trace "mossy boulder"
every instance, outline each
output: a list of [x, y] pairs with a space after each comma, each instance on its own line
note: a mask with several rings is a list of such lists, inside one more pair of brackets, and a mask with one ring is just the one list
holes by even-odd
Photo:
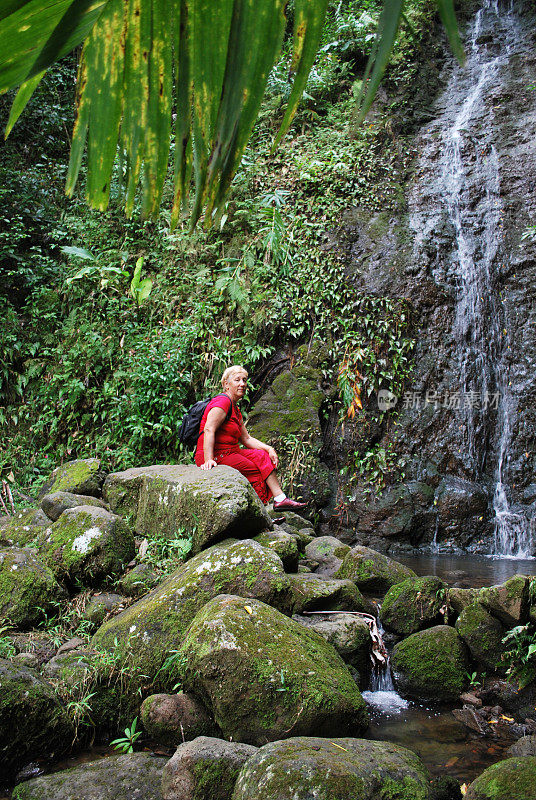
[[256, 597], [282, 610], [290, 609], [290, 584], [280, 559], [275, 553], [250, 540], [242, 540], [215, 545], [183, 564], [153, 591], [107, 622], [96, 633], [93, 640], [96, 645], [112, 652], [118, 653], [131, 668], [153, 678], [162, 665], [169, 651], [176, 649], [181, 642], [188, 627], [197, 613], [210, 599], [223, 592], [239, 594], [244, 597]]
[[450, 587], [448, 591], [448, 596], [449, 608], [453, 611], [456, 616], [460, 614], [463, 610], [463, 609], [477, 601], [480, 589], [470, 588]]
[[522, 575], [516, 575], [511, 578], [501, 585], [481, 589], [478, 595], [478, 601], [495, 617], [505, 624], [507, 628], [511, 628], [528, 620], [529, 606], [529, 577]]
[[157, 586], [161, 578], [148, 564], [141, 563], [136, 565], [119, 579], [117, 586], [126, 596], [138, 598], [144, 595]]
[[100, 468], [100, 459], [89, 458], [68, 462], [56, 468], [44, 483], [39, 493], [40, 500], [46, 495], [58, 492], [65, 492], [96, 497], [100, 496], [104, 475]]
[[413, 570], [386, 556], [374, 550], [364, 546], [355, 546], [346, 554], [340, 567], [335, 574], [335, 578], [348, 578], [356, 583], [359, 589], [367, 593], [385, 594], [390, 587], [407, 579], [417, 577]]
[[105, 508], [105, 503], [98, 498], [87, 495], [75, 494], [71, 492], [63, 492], [57, 491], [46, 495], [41, 500], [41, 508], [50, 520], [56, 521], [66, 509], [73, 508], [84, 505]]
[[536, 756], [510, 758], [499, 762], [486, 769], [476, 780], [471, 783], [465, 796], [465, 800], [534, 800], [536, 793]]
[[391, 665], [396, 685], [402, 694], [422, 699], [448, 702], [457, 699], [463, 690], [467, 680], [468, 661], [466, 648], [455, 629], [442, 625], [415, 633], [398, 643], [394, 648], [391, 659]]
[[98, 627], [103, 624], [104, 621], [109, 615], [121, 612], [129, 602], [128, 598], [118, 594], [109, 592], [102, 592], [92, 597], [84, 609], [83, 618]]
[[388, 630], [402, 637], [406, 637], [413, 633], [445, 622], [447, 611], [447, 586], [443, 581], [433, 575], [419, 578], [410, 578], [390, 588], [382, 602], [381, 611], [381, 618], [383, 626]]
[[258, 535], [255, 539], [259, 544], [272, 550], [280, 557], [286, 571], [293, 572], [297, 569], [299, 556], [298, 537], [291, 534], [282, 529], [275, 526], [273, 531], [265, 531]]
[[184, 662], [184, 686], [202, 699], [226, 738], [259, 745], [290, 734], [305, 735], [314, 732], [330, 736], [339, 732], [362, 731], [368, 724], [365, 704], [348, 669], [334, 648], [318, 635], [261, 602], [231, 595], [220, 595], [206, 604], [193, 621], [179, 650]]
[[43, 620], [43, 614], [56, 606], [58, 602], [67, 598], [65, 590], [58, 584], [51, 570], [42, 563], [33, 550], [16, 547], [0, 549], [0, 619], [8, 620], [13, 625], [21, 629], [29, 628]]
[[173, 465], [164, 465], [129, 470], [108, 476], [105, 485], [105, 495], [112, 509], [124, 515], [135, 516], [135, 529], [141, 535], [175, 538], [179, 536], [190, 539], [192, 543], [192, 553], [196, 554], [208, 546], [229, 537], [245, 539], [255, 536], [262, 531], [273, 527], [272, 522], [259, 498], [246, 478], [231, 467], [219, 466], [209, 471], [202, 470], [195, 466]]
[[409, 750], [397, 745], [352, 738], [336, 738], [328, 740], [318, 737], [295, 737], [282, 741], [277, 741], [261, 747], [245, 764], [237, 779], [232, 800], [303, 800], [310, 798], [316, 800], [429, 800], [428, 773], [419, 758]]
[[64, 511], [51, 527], [43, 543], [45, 559], [47, 564], [57, 577], [71, 582], [78, 581], [85, 585], [98, 586], [105, 579], [114, 577], [122, 573], [126, 565], [133, 557], [135, 550], [133, 533], [122, 518], [103, 509], [91, 506], [81, 506]]
[[56, 773], [32, 779], [17, 786], [12, 795], [13, 800], [71, 800], [162, 800], [161, 787], [161, 776], [167, 758], [156, 757], [151, 753], [140, 752], [123, 755], [114, 755]]
[[363, 619], [356, 615], [342, 612], [334, 614], [303, 616], [297, 615], [293, 616], [294, 620], [319, 634], [334, 647], [346, 663], [357, 669], [360, 679], [360, 686], [364, 687], [371, 671], [371, 660], [372, 642], [368, 625]]
[[299, 614], [305, 611], [339, 610], [344, 611], [364, 611], [371, 614], [371, 605], [361, 594], [354, 583], [350, 580], [338, 579], [321, 576], [312, 573], [290, 574], [289, 576], [293, 598], [292, 603], [292, 612]]
[[30, 670], [17, 666], [6, 660], [0, 658], [0, 782], [13, 781], [17, 771], [30, 761], [60, 754], [70, 746], [74, 733], [72, 724], [63, 705], [55, 694], [51, 686]]
[[143, 701], [140, 713], [143, 726], [149, 737], [157, 743], [167, 747], [177, 747], [181, 742], [193, 740], [200, 736], [219, 736], [219, 730], [202, 704], [193, 695], [182, 692], [176, 694], [152, 694]]
[[332, 536], [322, 536], [316, 538], [305, 547], [305, 555], [308, 560], [313, 566], [313, 570], [320, 575], [333, 576], [341, 565], [344, 557], [351, 549], [348, 545], [344, 544]]
[[19, 511], [13, 516], [8, 518], [8, 522], [2, 530], [2, 535], [8, 542], [22, 547], [38, 540], [44, 530], [50, 526], [50, 521], [42, 509], [38, 508], [34, 508]]
[[501, 657], [505, 650], [502, 640], [506, 633], [505, 627], [479, 603], [476, 602], [465, 607], [456, 621], [456, 629], [468, 648], [472, 658], [476, 663], [487, 671], [505, 674], [508, 665], [502, 661]]
[[165, 767], [162, 778], [162, 792], [163, 800], [231, 800], [235, 783], [242, 767], [258, 749], [248, 744], [232, 742], [205, 736], [200, 736], [194, 740], [181, 744]]

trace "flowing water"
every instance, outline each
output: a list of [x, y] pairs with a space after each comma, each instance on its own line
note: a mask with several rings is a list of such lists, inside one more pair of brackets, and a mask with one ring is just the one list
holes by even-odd
[[518, 558], [531, 557], [534, 549], [531, 527], [522, 507], [512, 506], [508, 469], [518, 404], [510, 387], [508, 326], [500, 286], [500, 270], [507, 258], [502, 234], [501, 161], [495, 142], [497, 138], [494, 107], [494, 93], [501, 84], [501, 76], [522, 39], [513, 5], [500, 5], [496, 0], [486, 0], [468, 27], [465, 45], [467, 60], [463, 67], [457, 66], [439, 103], [438, 118], [423, 138], [425, 161], [435, 161], [429, 213], [425, 207], [411, 220], [416, 233], [416, 258], [423, 248], [423, 230], [428, 225], [427, 237], [433, 236], [438, 206], [442, 209], [451, 232], [452, 246], [447, 258], [440, 258], [432, 270], [435, 281], [455, 287], [456, 303], [452, 332], [458, 361], [459, 391], [452, 405], [464, 432], [468, 463], [474, 480], [482, 483], [488, 491], [494, 522], [493, 553]]

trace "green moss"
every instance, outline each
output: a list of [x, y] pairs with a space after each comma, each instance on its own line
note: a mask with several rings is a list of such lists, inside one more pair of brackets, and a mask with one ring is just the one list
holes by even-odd
[[468, 664], [465, 646], [454, 629], [441, 625], [413, 634], [396, 645], [393, 651], [391, 662], [397, 683], [404, 693], [420, 698], [441, 701], [448, 701], [457, 699], [465, 686]]
[[90, 458], [69, 462], [57, 468], [50, 476], [44, 484], [39, 493], [40, 498], [47, 494], [55, 492], [71, 492], [81, 494], [95, 495], [99, 492], [100, 480], [99, 474], [100, 466], [100, 460]]
[[401, 636], [406, 636], [430, 626], [442, 623], [447, 615], [441, 615], [440, 610], [446, 605], [447, 587], [441, 580], [434, 576], [430, 576], [416, 579], [411, 578], [390, 588], [382, 602], [381, 613], [382, 622], [385, 628]]
[[42, 621], [45, 613], [67, 595], [55, 579], [51, 571], [39, 561], [32, 551], [13, 547], [0, 550], [0, 617], [21, 628], [27, 628]]
[[521, 758], [510, 758], [493, 765], [485, 770], [470, 786], [465, 800], [534, 800], [536, 783], [536, 757], [523, 757]]
[[353, 547], [345, 556], [339, 569], [333, 577], [340, 578], [348, 578], [354, 581], [362, 591], [384, 593], [391, 587], [409, 578], [417, 578], [416, 574], [412, 570], [380, 553], [363, 546]]

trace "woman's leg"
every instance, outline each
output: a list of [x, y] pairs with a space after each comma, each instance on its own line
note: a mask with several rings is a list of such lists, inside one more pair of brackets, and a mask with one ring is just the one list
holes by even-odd
[[218, 465], [226, 465], [236, 469], [247, 478], [263, 503], [266, 504], [270, 498], [270, 495], [265, 481], [258, 466], [249, 458], [240, 451], [235, 453], [229, 453], [225, 456], [217, 457]]
[[284, 493], [283, 491], [276, 473], [275, 468], [270, 475], [266, 479], [266, 483], [273, 496], [278, 496]]

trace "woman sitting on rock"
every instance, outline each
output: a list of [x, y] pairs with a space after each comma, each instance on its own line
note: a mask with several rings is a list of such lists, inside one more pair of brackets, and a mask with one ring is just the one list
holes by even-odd
[[264, 504], [273, 496], [273, 510], [298, 510], [304, 508], [307, 504], [291, 500], [283, 492], [275, 471], [278, 465], [278, 457], [274, 448], [250, 436], [243, 422], [241, 413], [237, 405], [246, 392], [248, 373], [242, 366], [235, 365], [227, 368], [222, 377], [222, 384], [224, 392], [211, 400], [205, 410], [200, 425], [200, 430], [194, 462], [202, 469], [209, 470], [218, 465], [225, 465], [235, 468], [247, 478]]

